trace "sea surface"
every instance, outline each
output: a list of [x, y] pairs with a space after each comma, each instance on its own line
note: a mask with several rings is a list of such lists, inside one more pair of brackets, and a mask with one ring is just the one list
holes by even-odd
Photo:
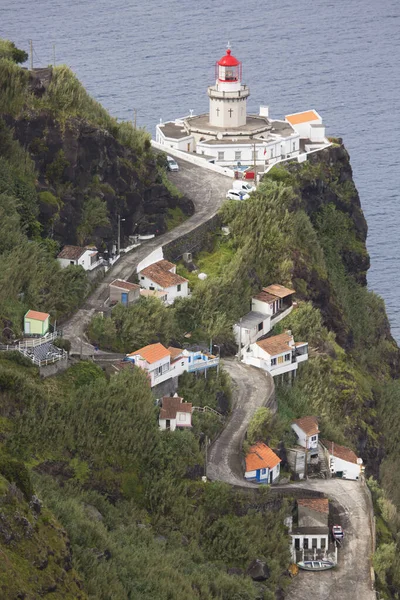
[[191, 108], [195, 114], [208, 111], [207, 86], [213, 82], [214, 64], [225, 52], [229, 40], [234, 54], [243, 62], [243, 79], [250, 87], [249, 111], [257, 112], [260, 104], [268, 104], [273, 117], [280, 118], [289, 113], [314, 108], [321, 113], [329, 135], [343, 137], [350, 155], [355, 179], [369, 227], [368, 246], [372, 264], [368, 279], [369, 288], [384, 297], [394, 337], [400, 342], [400, 282], [399, 278], [400, 232], [399, 152], [400, 132], [400, 0], [268, 0], [264, 1], [163, 0], [0, 0], [0, 36], [13, 40], [18, 46], [28, 50], [28, 40], [32, 38], [34, 47], [34, 66], [44, 66], [53, 62], [53, 44], [57, 64], [65, 63], [71, 67], [90, 93], [116, 117], [130, 120], [137, 109], [137, 125], [146, 127], [154, 136], [155, 123], [188, 114]]

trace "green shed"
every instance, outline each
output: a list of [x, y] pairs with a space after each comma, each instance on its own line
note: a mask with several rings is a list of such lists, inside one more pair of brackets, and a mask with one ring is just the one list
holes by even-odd
[[27, 336], [42, 336], [49, 332], [49, 320], [50, 316], [48, 313], [44, 313], [32, 310], [30, 310], [25, 314], [24, 321], [24, 334]]

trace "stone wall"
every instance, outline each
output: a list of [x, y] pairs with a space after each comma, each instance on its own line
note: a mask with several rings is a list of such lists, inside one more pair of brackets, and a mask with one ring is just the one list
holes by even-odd
[[55, 375], [64, 371], [69, 367], [69, 359], [64, 359], [58, 361], [39, 368], [40, 376], [44, 378]]
[[208, 238], [209, 233], [216, 231], [221, 225], [221, 219], [218, 213], [189, 232], [170, 242], [166, 243], [163, 247], [164, 258], [172, 262], [178, 261], [183, 255], [183, 253], [188, 252], [195, 254], [202, 250]]

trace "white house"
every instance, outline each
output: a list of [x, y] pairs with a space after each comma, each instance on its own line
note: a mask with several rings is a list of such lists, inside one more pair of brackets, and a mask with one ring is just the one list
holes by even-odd
[[172, 304], [177, 297], [187, 297], [189, 293], [188, 280], [176, 274], [176, 265], [168, 261], [163, 259], [152, 264], [144, 268], [138, 272], [139, 281], [142, 288], [155, 291], [164, 292], [167, 296], [167, 303]]
[[279, 479], [281, 459], [265, 444], [261, 442], [258, 442], [250, 448], [245, 460], [246, 464], [245, 478], [256, 483], [263, 483], [268, 484], [273, 483]]
[[312, 416], [306, 416], [296, 420], [292, 422], [291, 427], [297, 435], [299, 445], [310, 450], [318, 450], [318, 438], [319, 432], [318, 421], [316, 417]]
[[330, 472], [337, 477], [345, 479], [358, 480], [362, 472], [363, 468], [362, 466], [363, 462], [362, 458], [357, 457], [355, 453], [350, 448], [336, 444], [336, 443], [326, 440], [320, 440], [323, 447], [329, 460]]
[[178, 427], [191, 427], [192, 407], [192, 403], [183, 402], [183, 398], [176, 395], [172, 397], [163, 396], [162, 403], [159, 416], [159, 426], [161, 430], [169, 430], [173, 431]]
[[172, 121], [162, 122], [156, 126], [156, 142], [165, 148], [204, 156], [205, 161], [214, 162], [219, 165], [237, 168], [256, 166], [266, 167], [282, 160], [306, 155], [305, 143], [308, 143], [311, 149], [319, 149], [329, 145], [321, 119], [316, 111], [308, 111], [287, 116], [285, 120], [270, 119], [268, 106], [261, 106], [258, 114], [247, 114], [247, 100], [250, 95], [250, 88], [242, 82], [242, 64], [231, 52], [229, 47], [224, 55], [215, 65], [215, 76], [214, 83], [208, 87], [209, 112], [196, 115], [185, 116]]
[[286, 373], [291, 373], [295, 374], [299, 363], [308, 360], [308, 343], [304, 342], [299, 342], [295, 343], [293, 336], [289, 330], [287, 332], [258, 341], [250, 345], [248, 349], [240, 353], [243, 362], [265, 370], [274, 376], [282, 375]]
[[329, 502], [327, 498], [306, 498], [297, 500], [298, 518], [298, 524], [290, 532], [292, 543], [292, 554], [294, 562], [303, 559], [312, 558], [315, 556], [319, 558], [326, 557], [328, 551], [329, 539], [328, 516], [329, 518]]
[[183, 374], [183, 372], [197, 372], [206, 370], [219, 365], [219, 358], [206, 352], [200, 351], [193, 351], [185, 349], [170, 347], [167, 349], [160, 343], [155, 343], [142, 348], [126, 355], [124, 362], [130, 362], [143, 369], [148, 373], [149, 381], [152, 387]]
[[240, 348], [246, 349], [249, 345], [254, 343], [260, 338], [270, 332], [273, 327], [282, 319], [288, 315], [293, 309], [293, 297], [295, 290], [290, 289], [278, 284], [274, 284], [264, 288], [256, 295], [251, 299], [251, 311], [239, 320], [234, 326], [234, 332], [236, 341]]
[[98, 257], [98, 252], [96, 248], [90, 248], [66, 245], [58, 255], [57, 259], [62, 268], [68, 267], [69, 265], [82, 266], [88, 272], [103, 263]]

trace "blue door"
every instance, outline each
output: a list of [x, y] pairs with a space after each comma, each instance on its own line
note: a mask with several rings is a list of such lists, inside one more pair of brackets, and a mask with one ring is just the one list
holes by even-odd
[[127, 304], [128, 306], [128, 293], [121, 293], [121, 300], [122, 304], [126, 306]]

